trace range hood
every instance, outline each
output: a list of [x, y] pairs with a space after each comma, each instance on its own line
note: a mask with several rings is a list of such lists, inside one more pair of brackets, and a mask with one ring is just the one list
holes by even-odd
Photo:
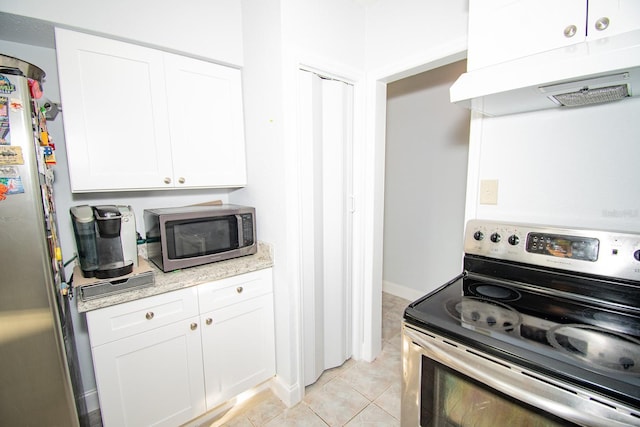
[[489, 116], [495, 116], [553, 108], [571, 108], [584, 105], [618, 100], [628, 97], [640, 95], [640, 31], [633, 31], [608, 38], [584, 42], [574, 45], [467, 72], [462, 75], [450, 89], [450, 98], [452, 102]]

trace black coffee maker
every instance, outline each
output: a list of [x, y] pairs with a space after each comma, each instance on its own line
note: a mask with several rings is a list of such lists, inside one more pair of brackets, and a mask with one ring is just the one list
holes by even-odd
[[109, 279], [131, 273], [137, 264], [137, 250], [135, 216], [130, 206], [122, 206], [110, 205], [94, 206], [82, 205], [70, 208], [76, 243], [81, 270], [84, 277], [95, 277], [101, 279]]

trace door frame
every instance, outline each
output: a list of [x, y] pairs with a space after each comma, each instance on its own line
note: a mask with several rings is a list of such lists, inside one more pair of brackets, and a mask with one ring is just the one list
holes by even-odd
[[465, 59], [467, 55], [467, 39], [464, 37], [423, 52], [419, 55], [391, 64], [366, 74], [365, 87], [365, 143], [354, 148], [354, 158], [363, 159], [364, 169], [360, 210], [362, 214], [359, 225], [354, 224], [356, 246], [361, 247], [360, 259], [354, 259], [354, 276], [360, 279], [354, 282], [354, 295], [359, 295], [361, 303], [358, 318], [354, 307], [354, 323], [360, 321], [361, 340], [359, 358], [368, 361], [373, 361], [381, 352], [382, 298], [383, 234], [384, 220], [384, 185], [385, 165], [387, 84], [446, 65]]

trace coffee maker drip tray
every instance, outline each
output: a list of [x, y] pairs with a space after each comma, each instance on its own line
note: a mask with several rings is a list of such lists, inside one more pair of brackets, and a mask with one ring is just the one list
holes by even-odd
[[133, 262], [126, 263], [121, 261], [122, 262], [118, 262], [102, 266], [96, 270], [92, 271], [95, 278], [102, 279], [111, 279], [126, 275], [133, 271]]
[[139, 257], [138, 262], [138, 266], [133, 268], [131, 273], [117, 277], [101, 279], [99, 278], [86, 278], [83, 276], [79, 266], [75, 266], [73, 277], [73, 286], [82, 300], [87, 301], [105, 296], [142, 288], [154, 285], [155, 281], [155, 277], [151, 268], [145, 259]]

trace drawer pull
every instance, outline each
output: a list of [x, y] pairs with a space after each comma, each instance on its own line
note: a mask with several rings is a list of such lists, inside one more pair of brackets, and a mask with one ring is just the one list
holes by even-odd
[[610, 23], [610, 22], [609, 18], [605, 17], [602, 17], [595, 22], [595, 26], [596, 30], [601, 31], [607, 29]]
[[236, 288], [237, 293], [239, 294], [243, 292], [243, 288], [244, 287], [240, 286]]
[[206, 322], [206, 325], [211, 325], [213, 321], [212, 318], [207, 318], [205, 322]]
[[150, 320], [154, 318], [154, 313], [152, 312], [147, 312], [145, 316], [147, 320]]
[[576, 35], [577, 31], [577, 27], [574, 25], [568, 25], [564, 30], [564, 36], [568, 38], [574, 37]]
[[195, 323], [191, 323], [190, 328], [192, 330], [196, 330], [198, 326], [197, 323], [193, 322]]

